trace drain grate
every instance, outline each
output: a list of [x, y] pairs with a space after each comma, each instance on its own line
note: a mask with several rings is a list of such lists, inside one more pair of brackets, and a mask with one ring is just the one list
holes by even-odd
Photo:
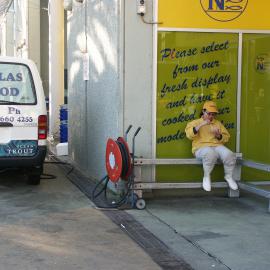
[[120, 211], [103, 211], [104, 214], [110, 218], [113, 222], [119, 226], [137, 243], [141, 246], [144, 250], [162, 269], [171, 270], [192, 270], [191, 266], [182, 259], [174, 255], [168, 246], [161, 241], [148, 230], [137, 221], [133, 217], [127, 213], [119, 210]]

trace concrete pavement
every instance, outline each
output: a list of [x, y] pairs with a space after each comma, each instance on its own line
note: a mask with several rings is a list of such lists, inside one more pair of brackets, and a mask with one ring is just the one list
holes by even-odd
[[161, 269], [149, 256], [114, 223], [100, 211], [96, 209], [89, 199], [70, 182], [56, 165], [50, 164], [45, 167], [46, 173], [55, 174], [57, 179], [42, 180], [40, 186], [27, 186], [25, 178], [17, 173], [6, 173], [0, 175], [0, 254], [1, 262], [0, 269], [7, 270], [59, 269], [68, 270], [82, 269], [99, 270], [139, 269], [152, 270]]
[[238, 270], [265, 270], [270, 269], [270, 232], [269, 228], [270, 220], [270, 215], [267, 211], [268, 207], [268, 200], [246, 193], [241, 192], [241, 198], [227, 198], [225, 190], [223, 195], [207, 194], [201, 191], [201, 195], [174, 198], [152, 199], [147, 201], [147, 209], [142, 211], [131, 210], [127, 211], [146, 228], [148, 229], [169, 247], [179, 256], [183, 258], [194, 270], [205, 270], [214, 269], [223, 270], [227, 269]]

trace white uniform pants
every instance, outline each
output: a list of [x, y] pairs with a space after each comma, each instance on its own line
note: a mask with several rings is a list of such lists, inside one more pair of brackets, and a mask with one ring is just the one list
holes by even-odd
[[202, 160], [204, 172], [204, 177], [209, 177], [214, 167], [217, 160], [217, 159], [221, 160], [224, 166], [224, 169], [225, 175], [232, 176], [236, 161], [236, 155], [230, 150], [221, 144], [220, 146], [212, 147], [203, 147], [198, 149], [195, 153], [195, 157], [198, 159]]

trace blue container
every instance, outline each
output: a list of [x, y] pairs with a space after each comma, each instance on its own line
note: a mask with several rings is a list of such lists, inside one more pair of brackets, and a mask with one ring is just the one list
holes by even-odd
[[67, 105], [65, 104], [63, 105], [61, 105], [60, 108], [60, 121], [64, 120], [68, 120], [68, 112]]
[[68, 126], [67, 121], [61, 121], [60, 126], [60, 141], [61, 143], [69, 141], [68, 140]]
[[67, 105], [65, 104], [60, 106], [60, 143], [67, 142], [68, 140], [68, 114]]

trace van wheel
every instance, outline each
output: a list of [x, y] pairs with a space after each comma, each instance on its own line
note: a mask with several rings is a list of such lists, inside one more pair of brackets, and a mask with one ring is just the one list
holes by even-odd
[[28, 175], [28, 179], [27, 183], [30, 185], [39, 185], [40, 183], [40, 174], [37, 174], [33, 175]]

